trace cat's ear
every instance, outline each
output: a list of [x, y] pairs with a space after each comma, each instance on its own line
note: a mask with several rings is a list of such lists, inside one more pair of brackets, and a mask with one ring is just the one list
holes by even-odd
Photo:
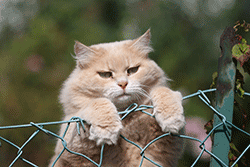
[[77, 60], [79, 61], [77, 62], [80, 68], [84, 68], [89, 62], [93, 54], [95, 54], [95, 51], [89, 47], [83, 44], [78, 41], [75, 41], [74, 50], [76, 56], [75, 57], [76, 61]]
[[150, 45], [151, 39], [150, 41], [151, 36], [150, 29], [148, 29], [143, 35], [138, 38], [134, 40], [133, 39], [133, 43], [131, 47], [135, 48], [136, 49], [142, 53], [142, 54], [146, 55], [151, 52], [153, 51], [153, 49]]

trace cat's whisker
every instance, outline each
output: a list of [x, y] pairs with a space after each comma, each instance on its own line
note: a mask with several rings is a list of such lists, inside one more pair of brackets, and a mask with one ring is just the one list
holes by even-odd
[[148, 93], [148, 92], [141, 88], [137, 88], [136, 90], [138, 90], [138, 93], [150, 99], [151, 99], [151, 98]]
[[138, 85], [141, 87], [144, 87], [149, 88], [151, 87], [143, 84]]
[[142, 99], [140, 95], [136, 92], [133, 94], [133, 97], [137, 98], [136, 99], [136, 101], [141, 101]]
[[141, 96], [148, 98], [150, 101], [151, 99], [151, 98], [147, 92], [148, 91], [146, 91], [143, 89], [139, 87], [132, 87], [134, 88], [130, 88], [130, 89], [134, 94], [139, 101], [143, 100]]
[[113, 87], [109, 88], [110, 89], [106, 92], [106, 96], [109, 97], [114, 98], [120, 95], [121, 94], [121, 90], [120, 92], [117, 88], [114, 87]]

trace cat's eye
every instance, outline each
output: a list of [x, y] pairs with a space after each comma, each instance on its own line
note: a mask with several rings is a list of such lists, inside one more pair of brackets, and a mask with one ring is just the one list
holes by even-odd
[[129, 75], [133, 74], [137, 72], [139, 68], [139, 66], [137, 66], [135, 67], [129, 68], [127, 71], [128, 76]]
[[103, 78], [111, 78], [112, 76], [112, 72], [98, 72], [99, 76]]

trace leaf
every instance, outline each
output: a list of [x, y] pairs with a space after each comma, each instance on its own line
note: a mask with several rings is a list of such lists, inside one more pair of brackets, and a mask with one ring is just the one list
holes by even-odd
[[213, 119], [209, 121], [204, 125], [204, 129], [206, 130], [206, 134], [208, 134], [213, 128]]
[[230, 150], [229, 155], [230, 156], [228, 156], [230, 161], [234, 162], [237, 158]]
[[212, 87], [216, 86], [216, 84], [218, 76], [218, 72], [214, 72], [212, 75], [213, 82], [212, 83], [210, 86], [210, 88], [214, 88]]
[[[229, 165], [230, 166], [232, 166], [234, 162], [230, 162]], [[239, 167], [238, 164], [235, 164], [234, 167]]]
[[236, 22], [233, 28], [236, 30], [234, 31], [238, 31], [239, 28], [243, 28], [245, 32], [248, 32], [250, 28], [250, 24], [248, 22], [247, 24], [245, 20], [244, 19], [242, 24], [240, 21], [238, 21]]
[[231, 151], [232, 149], [232, 154], [236, 156], [236, 157], [240, 156], [241, 153], [240, 153], [234, 144], [234, 143], [231, 142], [230, 145]]
[[[232, 152], [233, 151], [229, 150], [228, 156], [229, 162], [229, 164], [231, 167], [237, 158]], [[235, 167], [237, 166], [238, 167], [238, 164], [235, 164]]]
[[238, 31], [238, 28], [241, 24], [239, 20], [235, 23], [235, 24], [233, 28], [236, 30], [234, 31]]
[[238, 79], [236, 82], [236, 87], [238, 95], [242, 98], [245, 98], [243, 96], [245, 92], [242, 87], [242, 85], [239, 81]]
[[245, 92], [243, 88], [244, 80], [244, 78], [240, 71], [237, 69], [236, 70], [236, 81], [235, 85], [236, 85], [237, 94], [242, 98], [245, 98], [243, 96]]
[[[231, 142], [230, 145], [230, 149], [228, 154], [229, 164], [231, 167], [232, 165], [237, 158], [240, 154], [235, 145]], [[237, 166], [238, 167], [238, 164], [235, 164], [235, 167]]]
[[247, 41], [243, 38], [242, 37], [241, 43], [235, 44], [232, 49], [232, 55], [236, 60], [240, 62], [241, 66], [243, 66], [247, 61], [248, 63], [248, 61], [250, 57], [250, 45], [247, 45]]
[[[228, 154], [228, 159], [229, 157], [230, 164], [237, 160], [237, 159], [241, 154], [233, 143], [231, 141], [230, 146], [230, 150]], [[241, 163], [245, 166], [248, 166], [248, 164], [247, 160], [245, 156], [244, 156], [240, 158]]]

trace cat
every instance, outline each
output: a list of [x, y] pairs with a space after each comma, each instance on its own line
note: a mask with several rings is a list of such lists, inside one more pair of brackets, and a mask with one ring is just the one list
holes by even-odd
[[[147, 56], [153, 50], [150, 44], [151, 33], [149, 28], [143, 35], [136, 39], [116, 42], [96, 44], [89, 47], [77, 41], [76, 40], [74, 48], [76, 63], [76, 67], [64, 83], [60, 93], [59, 100], [63, 107], [65, 115], [64, 120], [70, 120], [71, 117], [76, 116], [82, 118], [85, 122], [85, 132], [82, 127], [78, 133], [76, 123], [71, 123], [67, 132], [64, 138], [70, 150], [86, 155], [99, 164], [101, 147], [105, 143], [102, 167], [139, 167], [141, 160], [140, 149], [121, 138], [120, 134], [132, 141], [143, 147], [155, 138], [167, 132], [174, 134], [181, 133], [185, 124], [185, 120], [182, 102], [182, 96], [180, 92], [171, 90], [167, 85], [167, 78], [161, 68], [152, 60]], [[182, 142], [180, 138], [173, 135], [169, 135], [157, 141], [148, 147], [145, 151], [145, 156], [164, 167], [170, 167], [177, 166], [178, 160], [183, 149]], [[70, 153], [66, 149], [55, 164], [56, 167], [89, 167], [96, 166], [86, 158]], [[123, 111], [133, 103], [140, 105], [154, 105], [153, 109], [146, 110], [154, 115], [153, 117], [141, 112], [134, 112], [129, 114], [123, 121], [117, 111]], [[63, 149], [62, 140], [58, 140], [55, 150], [55, 154], [50, 163], [50, 167]], [[156, 166], [144, 158], [142, 165], [144, 167]], [[60, 136], [63, 136], [67, 124], [61, 125]]]

